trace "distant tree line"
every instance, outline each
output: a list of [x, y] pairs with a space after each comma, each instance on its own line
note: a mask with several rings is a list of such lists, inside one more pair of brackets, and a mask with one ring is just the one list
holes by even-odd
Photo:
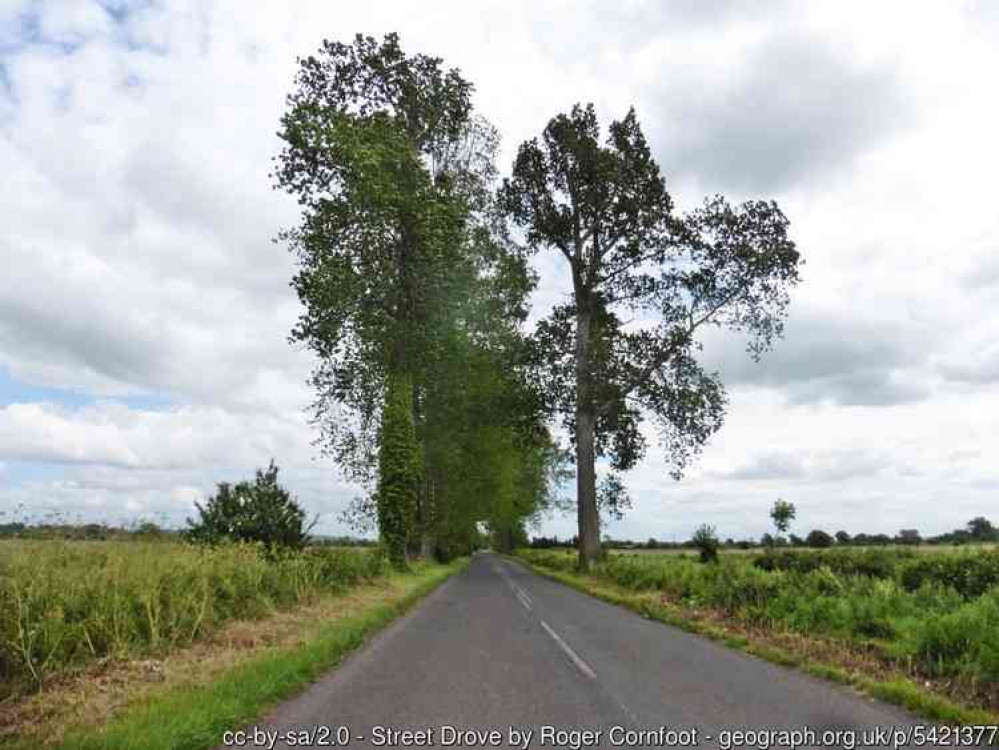
[[128, 525], [115, 525], [104, 522], [78, 523], [66, 522], [37, 522], [29, 520], [0, 524], [0, 538], [43, 539], [54, 539], [88, 541], [142, 540], [146, 541], [171, 540], [177, 541], [182, 533], [171, 529], [166, 529], [151, 521], [143, 521]]
[[[915, 529], [902, 529], [896, 535], [858, 533], [853, 535], [841, 530], [832, 534], [819, 529], [812, 530], [804, 538], [792, 533], [786, 538], [765, 534], [759, 539], [737, 539], [727, 538], [718, 542], [719, 547], [725, 549], [747, 549], [777, 547], [827, 548], [837, 546], [938, 545], [955, 545], [999, 542], [999, 529], [987, 518], [980, 516], [970, 520], [964, 527], [942, 534], [924, 537]], [[637, 541], [605, 537], [602, 541], [603, 547], [610, 549], [687, 550], [700, 549], [702, 545], [693, 537], [683, 541], [666, 541], [650, 538], [645, 541]], [[574, 548], [578, 545], [576, 537], [567, 538], [536, 536], [531, 539], [529, 546], [533, 548]]]
[[[188, 530], [165, 527], [152, 521], [143, 521], [127, 525], [115, 525], [104, 522], [82, 523], [41, 523], [19, 522], [0, 523], [0, 538], [41, 539], [55, 539], [79, 541], [180, 541]], [[378, 539], [343, 535], [311, 535], [307, 543], [314, 546], [353, 547], [372, 547], [378, 544]]]

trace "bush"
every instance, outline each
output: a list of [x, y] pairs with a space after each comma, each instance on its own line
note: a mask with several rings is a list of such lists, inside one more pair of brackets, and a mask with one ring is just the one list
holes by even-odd
[[706, 524], [704, 524], [697, 529], [692, 538], [693, 545], [700, 551], [700, 561], [703, 563], [712, 563], [717, 562], [719, 543], [714, 527]]
[[283, 487], [277, 482], [278, 468], [272, 460], [266, 471], [257, 470], [255, 482], [242, 481], [233, 486], [227, 483], [219, 483], [216, 495], [209, 497], [205, 504], [195, 503], [198, 514], [198, 520], [187, 519], [189, 528], [185, 535], [192, 542], [215, 544], [225, 541], [234, 542], [260, 542], [273, 552], [280, 548], [301, 549], [308, 540], [308, 530], [304, 526], [305, 512]]
[[978, 678], [993, 681], [999, 680], [999, 596], [994, 592], [953, 611], [920, 621], [910, 634], [911, 648], [937, 674], [969, 673]]
[[907, 590], [914, 591], [928, 582], [938, 583], [952, 588], [968, 599], [973, 599], [981, 596], [999, 583], [999, 551], [929, 555], [915, 560], [908, 564], [901, 570], [900, 581]]
[[838, 575], [858, 575], [885, 579], [894, 577], [899, 566], [915, 557], [916, 553], [910, 550], [872, 549], [840, 549], [817, 552], [784, 550], [780, 551], [769, 550], [755, 559], [753, 564], [758, 568], [769, 571], [780, 570], [786, 571], [809, 572], [825, 566]]
[[807, 546], [814, 548], [827, 548], [832, 546], [836, 542], [831, 535], [824, 531], [816, 529], [810, 532], [807, 536], [805, 541]]

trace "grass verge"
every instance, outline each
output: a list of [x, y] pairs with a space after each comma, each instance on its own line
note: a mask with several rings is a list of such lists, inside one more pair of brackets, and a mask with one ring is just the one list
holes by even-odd
[[[847, 644], [832, 644], [826, 640], [797, 635], [784, 638], [752, 628], [732, 619], [715, 617], [706, 618], [677, 604], [665, 601], [656, 592], [634, 591], [590, 575], [549, 569], [516, 556], [512, 558], [537, 573], [607, 602], [630, 609], [641, 615], [720, 642], [727, 646], [780, 665], [797, 668], [817, 677], [850, 686], [870, 696], [902, 707], [919, 716], [941, 723], [960, 725], [999, 725], [999, 714], [979, 708], [965, 706], [929, 690], [903, 675], [892, 671], [881, 664], [851, 652]], [[841, 657], [845, 663], [837, 663], [836, 657]]]
[[461, 560], [446, 566], [436, 565], [419, 566], [412, 573], [388, 576], [386, 582], [365, 586], [332, 601], [349, 604], [334, 618], [318, 624], [303, 637], [255, 650], [213, 671], [209, 665], [205, 670], [211, 677], [199, 680], [196, 668], [175, 684], [168, 682], [140, 691], [103, 725], [95, 726], [82, 721], [58, 734], [12, 737], [0, 745], [3, 750], [25, 750], [42, 747], [71, 750], [200, 750], [218, 745], [223, 731], [250, 723], [279, 702], [286, 699], [342, 661], [345, 656], [363, 643], [364, 639], [388, 624], [452, 575], [464, 568], [468, 560]]

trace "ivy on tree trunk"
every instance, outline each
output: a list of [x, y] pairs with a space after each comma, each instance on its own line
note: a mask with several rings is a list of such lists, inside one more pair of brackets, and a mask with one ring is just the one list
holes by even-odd
[[393, 565], [400, 568], [405, 567], [407, 546], [410, 536], [422, 476], [420, 456], [412, 414], [412, 380], [407, 376], [392, 375], [387, 380], [380, 438], [379, 465], [379, 481], [377, 491], [378, 522], [380, 535]]

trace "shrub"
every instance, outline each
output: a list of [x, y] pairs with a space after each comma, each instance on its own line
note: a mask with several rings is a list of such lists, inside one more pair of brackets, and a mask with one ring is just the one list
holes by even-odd
[[704, 524], [697, 529], [692, 538], [693, 545], [700, 551], [700, 561], [703, 563], [710, 563], [717, 562], [719, 543], [714, 527], [706, 524]]
[[279, 548], [301, 549], [308, 540], [308, 529], [304, 525], [305, 511], [277, 481], [278, 468], [272, 460], [266, 471], [257, 470], [255, 482], [242, 481], [234, 485], [219, 483], [217, 493], [203, 504], [195, 503], [198, 514], [198, 520], [187, 519], [189, 528], [186, 534], [188, 540], [199, 543], [216, 544], [223, 541], [238, 542], [260, 542], [273, 551]]
[[835, 541], [833, 537], [824, 531], [816, 529], [810, 532], [806, 538], [806, 545], [813, 548], [827, 548], [832, 546]]
[[981, 679], [994, 681], [999, 679], [999, 595], [993, 593], [960, 607], [953, 611], [919, 621], [910, 634], [912, 650], [937, 674], [969, 673]]
[[977, 598], [999, 583], [999, 552], [990, 551], [970, 553], [931, 555], [917, 559], [908, 564], [901, 570], [900, 579], [902, 584], [907, 590], [914, 591], [928, 582], [938, 583], [952, 588], [968, 599]]
[[825, 566], [838, 575], [859, 575], [877, 578], [891, 578], [895, 576], [897, 568], [903, 563], [914, 558], [916, 553], [910, 550], [872, 549], [845, 549], [816, 552], [784, 550], [780, 551], [769, 550], [754, 560], [754, 566], [769, 571], [778, 570], [804, 572], [809, 572]]

